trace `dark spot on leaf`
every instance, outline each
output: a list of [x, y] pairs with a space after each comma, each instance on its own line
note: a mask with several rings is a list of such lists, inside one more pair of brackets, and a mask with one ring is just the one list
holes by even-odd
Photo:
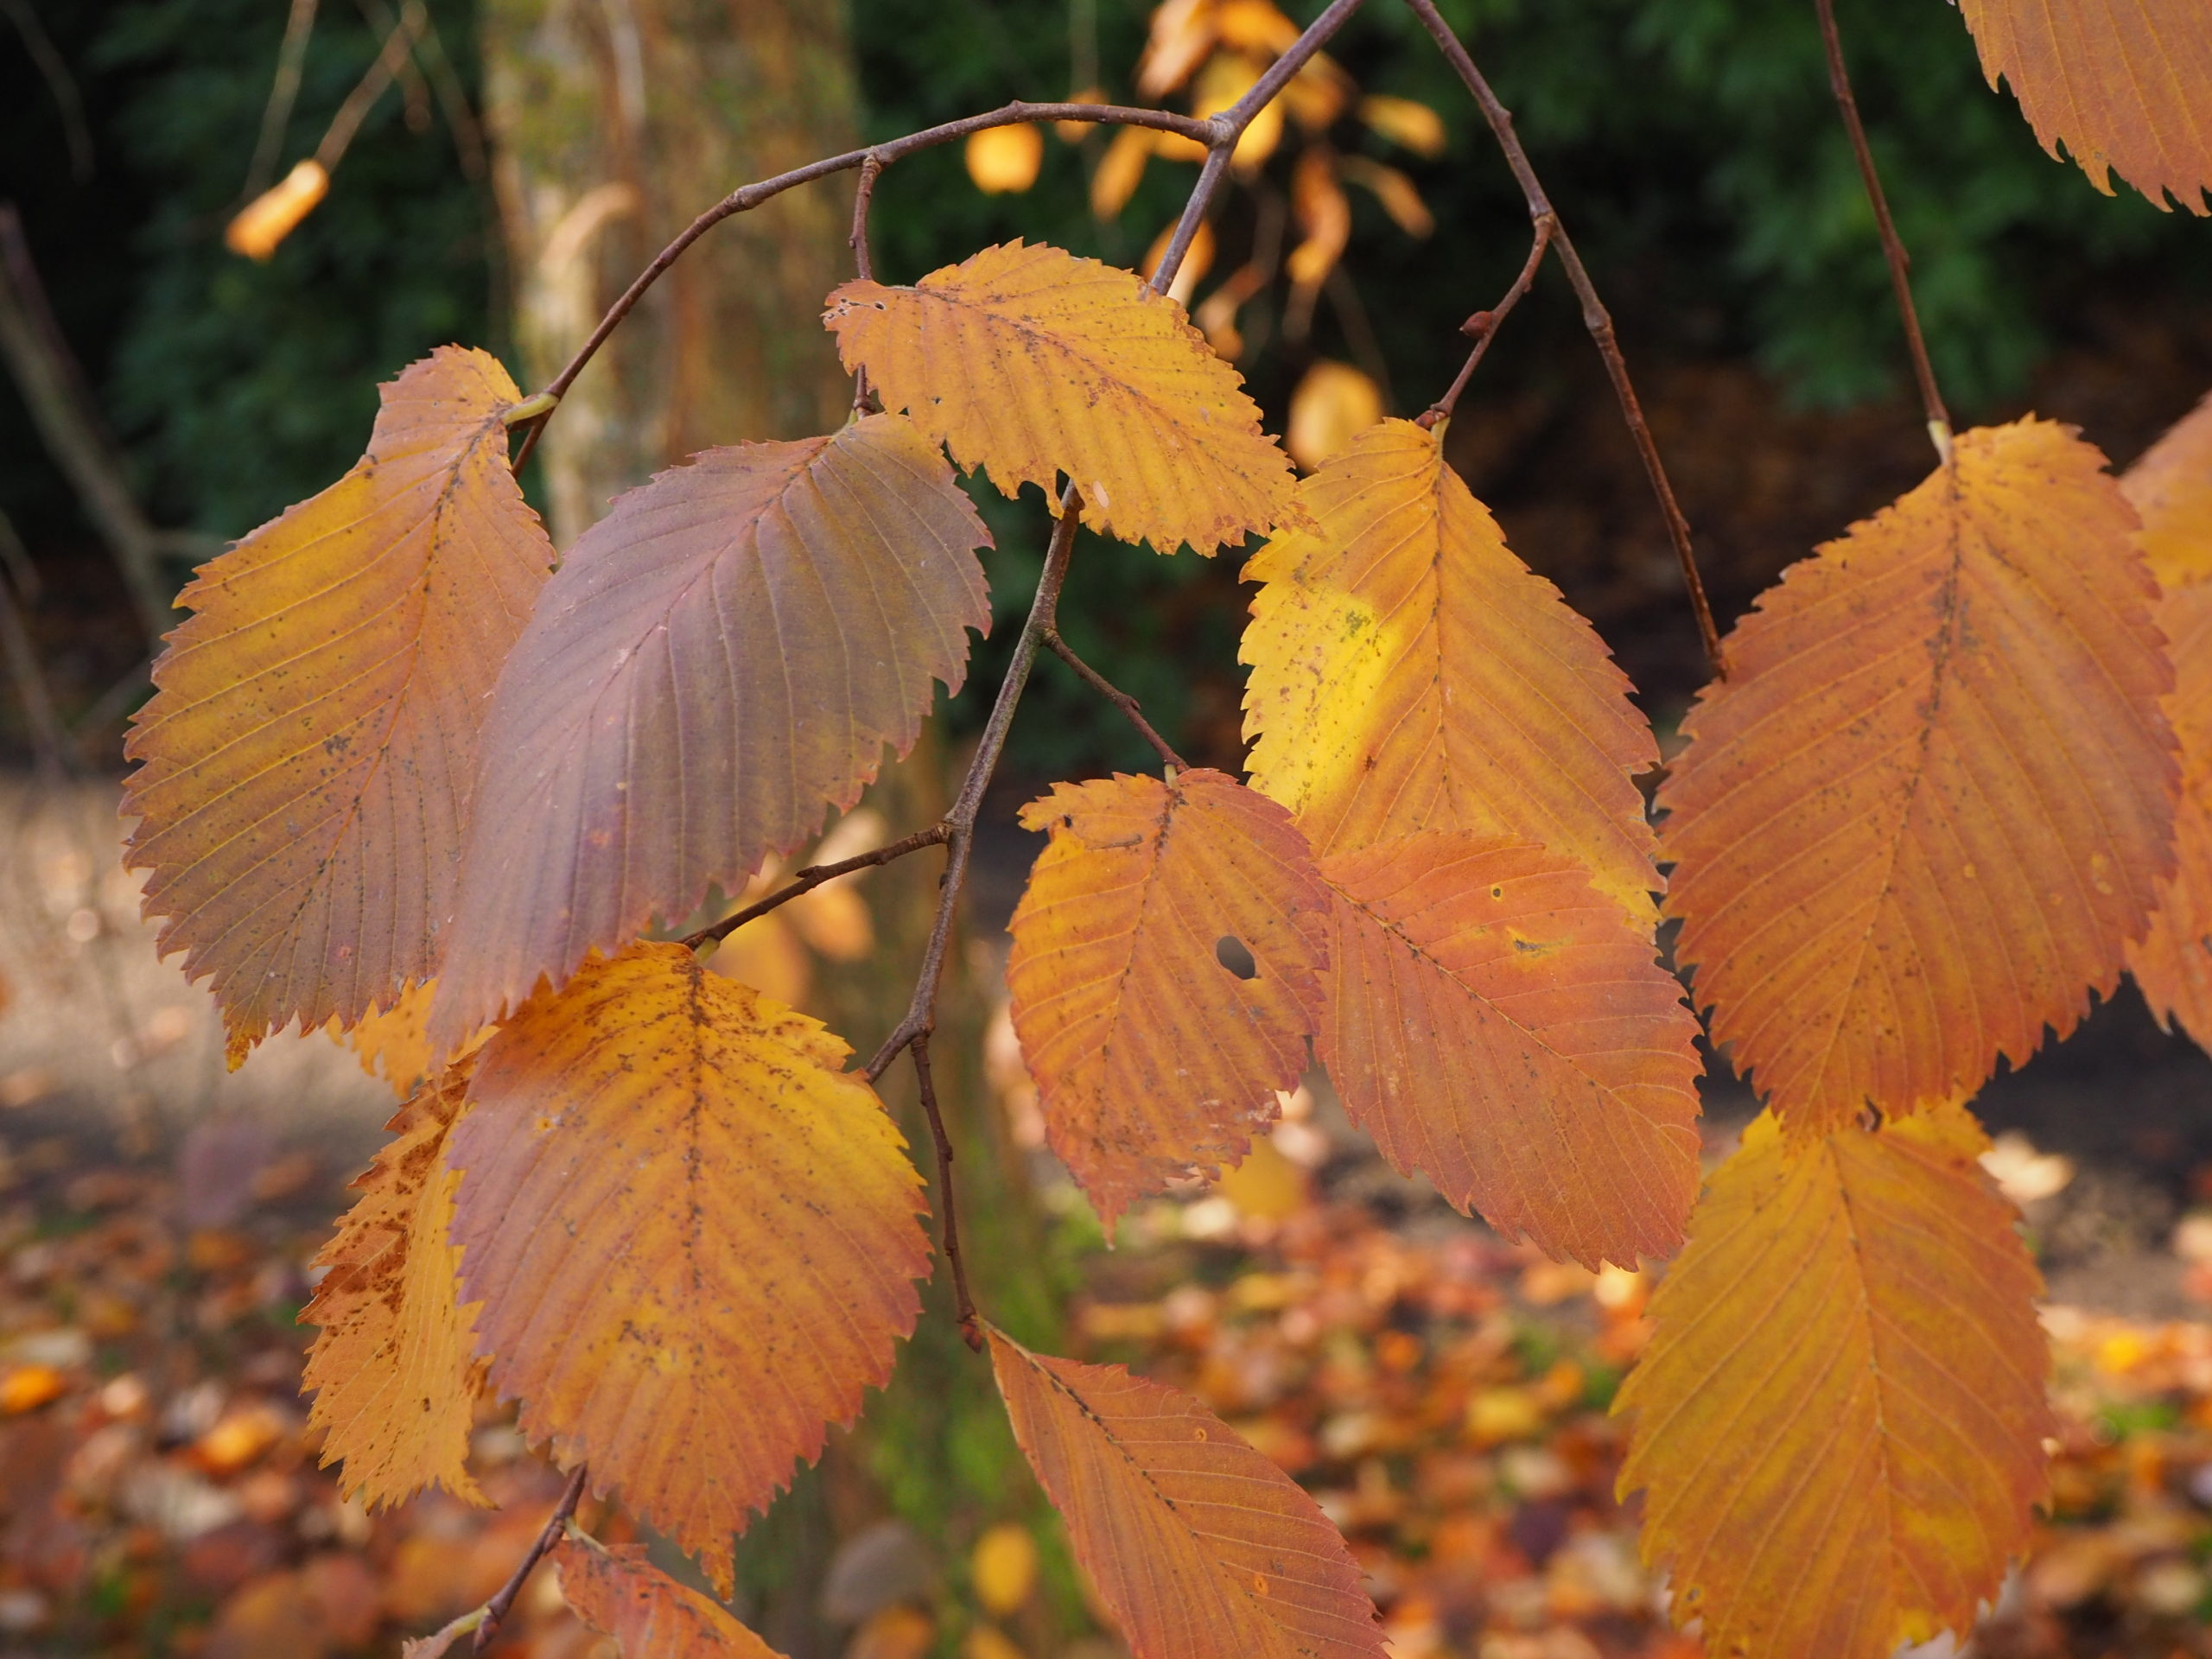
[[1258, 970], [1255, 960], [1243, 942], [1233, 936], [1224, 935], [1216, 941], [1214, 954], [1220, 965], [1239, 980], [1249, 981], [1256, 977]]

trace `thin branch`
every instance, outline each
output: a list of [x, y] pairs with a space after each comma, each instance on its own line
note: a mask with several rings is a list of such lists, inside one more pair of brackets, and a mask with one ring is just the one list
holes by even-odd
[[982, 802], [1003, 747], [1011, 721], [1046, 632], [1053, 627], [1082, 505], [1079, 493], [1071, 484], [1062, 492], [1059, 516], [1047, 550], [1036, 594], [991, 713], [956, 799], [946, 817], [948, 860], [941, 879], [938, 906], [908, 1011], [868, 1064], [864, 1075], [872, 1084], [903, 1049], [934, 1029], [936, 1007], [957, 907], [972, 851], [973, 832]]
[[830, 880], [861, 870], [886, 865], [925, 847], [944, 843], [950, 834], [950, 826], [942, 822], [871, 851], [828, 864], [810, 866], [798, 871], [789, 883], [725, 918], [688, 935], [681, 942], [688, 949], [696, 950], [710, 943], [719, 943], [748, 923]]
[[1473, 314], [1462, 326], [1462, 332], [1471, 336], [1476, 343], [1449, 388], [1415, 423], [1427, 430], [1451, 418], [1457, 403], [1508, 315], [1530, 289], [1556, 230], [1556, 219], [1546, 212], [1535, 217], [1533, 245], [1521, 272], [1495, 308]]
[[1552, 224], [1551, 239], [1582, 307], [1583, 320], [1605, 362], [1627, 427], [1637, 448], [1672, 541], [1707, 654], [1716, 677], [1726, 677], [1726, 657], [1694, 558], [1689, 528], [1675, 496], [1631, 382], [1611, 318], [1514, 130], [1511, 116], [1478, 69], [1469, 53], [1431, 0], [1406, 0], [1474, 97], [1523, 193], [1532, 221], [1548, 217]]
[[588, 1475], [588, 1465], [578, 1464], [556, 1508], [509, 1580], [486, 1605], [481, 1621], [476, 1628], [471, 1651], [480, 1655], [486, 1651], [536, 1566], [559, 1540], [582, 1495]]
[[79, 185], [90, 181], [95, 174], [96, 156], [79, 89], [66, 62], [26, 0], [0, 0], [0, 10], [4, 10], [15, 26], [57, 106], [70, 156], [72, 179]]
[[249, 201], [263, 194], [270, 183], [301, 83], [306, 51], [312, 35], [319, 0], [291, 0], [276, 68], [240, 201]]
[[1832, 0], [1815, 0], [1832, 91], [1846, 126], [1862, 180], [1875, 216], [1930, 435], [1944, 466], [1952, 463], [1952, 430], [1916, 315], [1910, 283], [1910, 259], [1891, 213], [1852, 88], [1834, 13]]
[[908, 1045], [916, 1074], [919, 1096], [931, 1134], [936, 1154], [940, 1216], [941, 1249], [952, 1275], [957, 1322], [970, 1350], [981, 1352], [983, 1344], [976, 1312], [967, 1280], [957, 1225], [952, 1166], [955, 1154], [937, 1096], [929, 1053], [931, 1033], [925, 1030], [916, 1033]]
[[1085, 683], [1116, 706], [1167, 766], [1188, 771], [1188, 766], [1143, 716], [1137, 700], [1119, 690], [1084, 660], [1065, 642], [1056, 627], [1048, 627], [1042, 635], [1042, 644], [1071, 668]]
[[[872, 153], [861, 162], [855, 192], [852, 226], [849, 239], [858, 279], [873, 281], [874, 276], [868, 231], [868, 218], [875, 183], [882, 170], [883, 162]], [[853, 410], [855, 416], [874, 412], [879, 406], [870, 387], [865, 365], [855, 369]]]
[[0, 201], [0, 356], [4, 356], [45, 444], [73, 486], [85, 513], [107, 543], [149, 639], [156, 643], [170, 625], [171, 590], [160, 569], [160, 533], [153, 528], [131, 493], [124, 466], [101, 423], [80, 370], [54, 318], [13, 204]]
[[341, 105], [318, 145], [314, 158], [327, 174], [335, 169], [361, 124], [387, 86], [397, 77], [403, 67], [410, 62], [414, 41], [427, 17], [419, 0], [408, 0], [372, 63]]

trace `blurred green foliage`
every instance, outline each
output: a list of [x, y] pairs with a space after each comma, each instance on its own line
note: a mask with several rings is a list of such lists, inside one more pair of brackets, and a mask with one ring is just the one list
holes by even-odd
[[[99, 173], [74, 182], [55, 103], [18, 44], [0, 29], [0, 192], [18, 198], [55, 299], [162, 520], [235, 535], [330, 480], [358, 454], [380, 379], [442, 340], [499, 339], [492, 202], [441, 122], [413, 131], [397, 92], [383, 99], [339, 170], [329, 200], [262, 267], [231, 257], [219, 243], [251, 153], [286, 10], [274, 0], [122, 0], [97, 7], [31, 0], [85, 89]], [[1836, 404], [1895, 391], [1904, 369], [1878, 245], [1827, 92], [1810, 0], [1445, 0], [1507, 102], [1637, 357], [1751, 356], [1805, 401]], [[2197, 303], [2212, 288], [2212, 232], [2128, 193], [2107, 199], [2039, 149], [2009, 95], [1986, 87], [1957, 10], [1942, 0], [1844, 0], [1841, 20], [1868, 123], [1916, 267], [1916, 287], [1941, 374], [1962, 419], [2018, 395], [2090, 293], [2139, 285], [2148, 304]], [[1420, 98], [1445, 113], [1451, 144], [1439, 161], [1416, 162], [1346, 122], [1333, 140], [1408, 169], [1439, 218], [1434, 237], [1417, 244], [1357, 190], [1348, 289], [1324, 301], [1307, 340], [1272, 334], [1243, 366], [1273, 418], [1313, 355], [1359, 359], [1382, 372], [1401, 413], [1420, 408], [1450, 374], [1459, 320], [1502, 291], [1526, 251], [1526, 214], [1503, 164], [1451, 74], [1402, 6], [1374, 0], [1333, 49], [1365, 89]], [[849, 0], [871, 135], [887, 136], [1020, 96], [1064, 94], [1085, 63], [1127, 97], [1150, 0]], [[1084, 199], [1096, 137], [1078, 147], [1048, 141], [1043, 177], [1027, 195], [984, 197], [968, 182], [957, 147], [914, 156], [885, 176], [874, 215], [879, 264], [898, 281], [1018, 234], [1126, 263], [1139, 258], [1187, 190], [1192, 168], [1156, 162], [1117, 224], [1095, 223]], [[1078, 558], [1067, 631], [1171, 728], [1231, 720], [1234, 612], [1219, 602], [1236, 564], [1105, 554]], [[283, 161], [306, 154], [376, 50], [385, 0], [324, 0]], [[1048, 662], [1016, 760], [1055, 771], [1082, 759], [1135, 764], [1143, 752]], [[67, 532], [73, 508], [9, 392], [0, 392], [0, 504], [33, 538]], [[1477, 395], [1500, 395], [1586, 347], [1562, 284], [1551, 280], [1519, 315]], [[1009, 504], [982, 489], [1001, 549], [990, 563], [1003, 602], [1026, 597], [1046, 524], [1039, 499]], [[472, 0], [434, 0], [429, 10], [465, 83], [475, 86]], [[1243, 188], [1223, 211], [1224, 274], [1249, 243], [1255, 193]], [[1262, 188], [1284, 190], [1287, 155]]]

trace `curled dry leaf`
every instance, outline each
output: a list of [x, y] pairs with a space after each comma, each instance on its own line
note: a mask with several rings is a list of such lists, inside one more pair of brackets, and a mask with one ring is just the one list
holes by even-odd
[[1082, 492], [1082, 522], [1091, 529], [1171, 553], [1185, 542], [1205, 555], [1272, 527], [1294, 511], [1288, 457], [1259, 429], [1259, 415], [1234, 368], [1214, 355], [1176, 303], [1152, 293], [1131, 271], [1019, 241], [988, 248], [908, 288], [853, 281], [830, 294], [825, 317], [848, 368], [863, 367], [887, 408], [905, 410], [967, 469], [981, 465], [1006, 495], [1033, 482], [1052, 495], [1061, 472]]
[[603, 1545], [573, 1535], [557, 1543], [552, 1554], [564, 1599], [587, 1625], [617, 1642], [622, 1659], [772, 1659], [774, 1652], [758, 1635], [721, 1607], [653, 1567], [642, 1544]]
[[1707, 689], [1683, 724], [1691, 741], [1658, 794], [1673, 870], [1666, 910], [1683, 921], [1678, 951], [1713, 1027], [1792, 1132], [1816, 1135], [1854, 1120], [1866, 1102], [1896, 1116], [1973, 1093], [2002, 1057], [2025, 1060], [2048, 1025], [2064, 1036], [2081, 1017], [2088, 989], [2108, 993], [2169, 870], [2177, 772], [2172, 734], [2159, 703], [2173, 680], [2151, 611], [2157, 589], [2131, 537], [2135, 518], [2094, 449], [2054, 423], [2030, 420], [1961, 435], [1955, 463], [1787, 573], [1729, 639], [1730, 678]]
[[1263, 582], [1239, 655], [1252, 669], [1244, 702], [1253, 785], [1292, 809], [1319, 855], [1345, 851], [1425, 829], [1539, 841], [1585, 865], [1598, 887], [1645, 918], [1658, 885], [1642, 796], [1631, 779], [1659, 758], [1649, 724], [1629, 702], [1630, 685], [1588, 623], [1507, 549], [1496, 522], [1445, 462], [1438, 437], [1404, 420], [1373, 425], [1298, 487], [1316, 528], [1281, 531], [1245, 567], [1244, 578]]
[[818, 1456], [827, 1424], [849, 1420], [891, 1370], [894, 1342], [912, 1332], [930, 1253], [916, 1217], [921, 1185], [898, 1132], [866, 1083], [842, 1070], [849, 1050], [818, 1024], [706, 969], [678, 944], [637, 944], [610, 961], [594, 957], [559, 991], [532, 998], [483, 1049], [448, 1161], [463, 1171], [452, 1231], [498, 1392], [521, 1398], [520, 1427], [568, 1466], [588, 1459], [596, 1492], [619, 1489], [625, 1507], [702, 1557], [709, 1574], [728, 1587], [730, 1536], [788, 1480], [796, 1460]]
[[2098, 189], [2111, 194], [2108, 168], [2164, 209], [2169, 193], [2193, 213], [2206, 212], [2204, 191], [2212, 188], [2212, 35], [2201, 0], [2132, 0], [2118, 6], [2096, 0], [1961, 0], [1961, 12], [1974, 37], [1989, 84], [2007, 80], [2039, 140], [2054, 157], [2062, 141]]
[[887, 743], [902, 755], [916, 739], [937, 679], [956, 691], [964, 677], [969, 629], [988, 626], [986, 583], [973, 550], [990, 538], [936, 448], [901, 417], [878, 415], [822, 438], [713, 449], [622, 497], [569, 555], [500, 679], [487, 725], [487, 761], [459, 894], [453, 947], [430, 1020], [433, 1050], [442, 1050], [530, 995], [542, 974], [558, 986], [592, 949], [612, 950], [642, 931], [654, 915], [673, 921], [696, 908], [714, 883], [734, 892], [768, 854], [787, 852], [813, 836], [830, 807], [849, 807], [879, 769]]
[[1357, 1566], [1318, 1504], [1277, 1467], [1187, 1395], [1111, 1368], [1033, 1354], [993, 1328], [988, 1332], [994, 1369], [1020, 1445], [1066, 1524], [1071, 1548], [1138, 1659], [1382, 1659], [1383, 1638]]
[[[1022, 810], [1022, 824], [1052, 834], [1010, 924], [1013, 943], [1007, 969], [1013, 1022], [1039, 1090], [1049, 1139], [1109, 1227], [1130, 1202], [1180, 1176], [1242, 1158], [1252, 1131], [1275, 1115], [1275, 1092], [1295, 1085], [1320, 1006], [1326, 900], [1304, 842], [1284, 809], [1217, 772], [1195, 768], [1165, 784], [1149, 775], [1064, 785]], [[1223, 959], [1224, 941], [1241, 944], [1255, 971], [1245, 977]]]
[[2127, 963], [2152, 1011], [2164, 1025], [2177, 1020], [2201, 1046], [2212, 1045], [2212, 399], [2206, 400], [2140, 459], [2122, 480], [2122, 488], [2143, 517], [2141, 543], [2162, 587], [2157, 613], [2176, 670], [2176, 688], [2167, 707], [2180, 748], [2182, 780], [2175, 821], [2175, 871], [2160, 889], [2147, 934], [2128, 947]]
[[1671, 1573], [1676, 1618], [1702, 1618], [1707, 1650], [1762, 1659], [1879, 1659], [1944, 1627], [1964, 1633], [2028, 1538], [2031, 1506], [2044, 1497], [2049, 1351], [2035, 1310], [2041, 1283], [2006, 1204], [1977, 1162], [1988, 1143], [1963, 1107], [1947, 1103], [1871, 1134], [1847, 1126], [1789, 1156], [1771, 1115], [1754, 1121], [1739, 1151], [1715, 1173], [1692, 1220], [1690, 1242], [1653, 1299], [1656, 1338], [1618, 1395], [1616, 1409], [1634, 1416], [1632, 1448], [1619, 1480], [1622, 1495], [1644, 1488], [1643, 1553]]
[[185, 950], [188, 975], [210, 976], [230, 1031], [233, 1062], [265, 1033], [296, 1017], [308, 1031], [334, 1019], [347, 1026], [436, 969], [476, 773], [486, 695], [552, 564], [554, 550], [510, 474], [503, 412], [518, 396], [505, 372], [487, 353], [446, 346], [388, 383], [366, 455], [344, 478], [205, 565], [178, 601], [192, 608], [153, 670], [157, 693], [137, 715], [125, 752], [139, 766], [126, 785], [124, 813], [138, 818], [125, 863], [146, 870], [145, 911], [165, 918], [161, 949]]
[[1696, 1024], [1673, 976], [1656, 960], [1649, 931], [1589, 883], [1574, 861], [1533, 843], [1427, 831], [1321, 861], [1332, 901], [1327, 1004], [1316, 1046], [1350, 1113], [1401, 1172], [1424, 1171], [1455, 1206], [1479, 1211], [1497, 1230], [1592, 1266], [1672, 1254], [1696, 1192], [1698, 1170]]
[[457, 1180], [443, 1157], [471, 1077], [465, 1060], [422, 1088], [386, 1125], [395, 1137], [353, 1185], [360, 1194], [315, 1261], [326, 1274], [301, 1319], [321, 1328], [307, 1356], [302, 1387], [315, 1393], [308, 1422], [324, 1433], [322, 1464], [344, 1460], [346, 1489], [372, 1507], [399, 1502], [427, 1484], [438, 1484], [474, 1503], [486, 1502], [466, 1469], [474, 1406], [485, 1370], [474, 1351], [474, 1306], [461, 1304], [456, 1272], [460, 1252], [448, 1240]]

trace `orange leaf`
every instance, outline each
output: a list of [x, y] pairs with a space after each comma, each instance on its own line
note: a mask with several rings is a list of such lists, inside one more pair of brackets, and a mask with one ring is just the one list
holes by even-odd
[[2034, 1305], [2041, 1283], [2005, 1202], [1975, 1161], [1988, 1143], [1964, 1108], [1948, 1103], [1872, 1134], [1847, 1127], [1789, 1156], [1770, 1114], [1753, 1122], [1738, 1152], [1714, 1174], [1692, 1221], [1690, 1242], [1650, 1304], [1657, 1334], [1615, 1405], [1635, 1417], [1633, 1447], [1619, 1479], [1621, 1495], [1644, 1487], [1643, 1554], [1671, 1573], [1677, 1618], [1703, 1618], [1707, 1650], [1764, 1659], [1886, 1659], [1900, 1643], [1927, 1640], [1939, 1626], [1965, 1632], [2028, 1537], [2030, 1509], [2046, 1491], [2041, 1440], [2051, 1421], [2044, 1397], [2050, 1358]]
[[138, 818], [125, 862], [146, 870], [145, 911], [168, 918], [159, 939], [163, 952], [184, 949], [188, 975], [212, 976], [237, 1054], [295, 1016], [309, 1031], [334, 1018], [348, 1026], [436, 969], [442, 925], [449, 914], [487, 694], [553, 561], [553, 550], [510, 474], [502, 413], [518, 397], [499, 362], [484, 353], [445, 346], [388, 384], [366, 456], [342, 479], [206, 565], [179, 600], [197, 613], [175, 630], [153, 675], [158, 693], [138, 714], [125, 753], [140, 765], [127, 784], [124, 813]]
[[714, 883], [734, 892], [767, 854], [787, 852], [812, 836], [829, 807], [849, 807], [878, 770], [887, 743], [903, 754], [916, 739], [937, 678], [956, 691], [964, 675], [969, 629], [988, 626], [985, 580], [971, 550], [990, 539], [938, 452], [902, 418], [879, 415], [824, 438], [714, 449], [624, 495], [568, 556], [500, 681], [487, 725], [487, 763], [463, 872], [450, 952], [429, 1025], [438, 1051], [527, 998], [543, 974], [560, 983], [592, 949], [612, 950], [642, 931], [653, 916], [678, 920], [700, 905]]
[[2122, 488], [2144, 517], [2141, 543], [2164, 590], [2156, 612], [2176, 671], [2176, 690], [2166, 705], [2181, 748], [2182, 788], [2175, 821], [2176, 872], [2160, 889], [2148, 933], [2128, 947], [2127, 965], [2162, 1026], [2177, 1019], [2200, 1046], [2212, 1045], [2212, 399], [2207, 399], [2141, 457], [2122, 480]]
[[1990, 86], [2007, 79], [2044, 148], [2056, 158], [2062, 140], [2098, 189], [2111, 194], [2107, 169], [2112, 168], [2164, 210], [2169, 192], [2193, 213], [2205, 213], [2203, 191], [2212, 186], [2212, 39], [2201, 0], [2139, 0], [2117, 6], [2090, 0], [1961, 0], [1963, 16], [1976, 41]]
[[1651, 937], [1567, 859], [1534, 844], [1428, 831], [1321, 861], [1332, 899], [1328, 1005], [1316, 1046], [1350, 1113], [1402, 1173], [1421, 1170], [1461, 1210], [1477, 1209], [1509, 1238], [1525, 1235], [1590, 1267], [1672, 1253], [1695, 1194], [1698, 1172], [1696, 1024], [1673, 976], [1656, 960]]
[[1786, 1127], [1815, 1136], [1853, 1121], [1866, 1102], [1899, 1116], [1978, 1089], [2000, 1056], [2024, 1061], [2050, 1024], [2063, 1037], [2079, 1019], [2088, 988], [2107, 993], [2168, 870], [2177, 767], [2160, 699], [2172, 683], [2150, 610], [2156, 589], [2130, 537], [2134, 518], [2094, 449], [2056, 424], [2031, 420], [1961, 435], [1955, 463], [1789, 572], [1730, 638], [1731, 678], [1704, 691], [1682, 728], [1693, 740], [1659, 792], [1673, 871], [1667, 910], [1684, 921], [1677, 952], [1738, 1067], [1770, 1094]]
[[265, 263], [276, 249], [327, 194], [329, 175], [320, 162], [311, 158], [298, 162], [282, 181], [261, 194], [232, 218], [226, 228], [225, 243], [233, 252]]
[[831, 293], [825, 315], [848, 368], [864, 366], [887, 407], [905, 410], [966, 469], [980, 465], [1008, 497], [1032, 482], [1056, 499], [1056, 477], [1064, 471], [1083, 493], [1082, 522], [1091, 529], [1171, 553], [1185, 541], [1203, 554], [1274, 525], [1293, 510], [1288, 458], [1259, 428], [1259, 414], [1233, 368], [1215, 356], [1176, 303], [1153, 294], [1132, 272], [1020, 241], [981, 251], [965, 263], [932, 273], [911, 288], [851, 282]]
[[986, 194], [1026, 193], [1035, 182], [1041, 166], [1044, 147], [1040, 129], [1031, 124], [1014, 124], [977, 130], [967, 138], [963, 162], [973, 183]]
[[564, 1599], [588, 1626], [615, 1640], [623, 1659], [771, 1659], [775, 1650], [725, 1609], [650, 1566], [645, 1547], [635, 1544], [603, 1545], [573, 1535], [560, 1541], [551, 1554]]
[[[1133, 1199], [1198, 1167], [1208, 1171], [1243, 1156], [1251, 1132], [1275, 1116], [1274, 1092], [1296, 1084], [1320, 1003], [1326, 903], [1303, 841], [1283, 809], [1217, 772], [1197, 768], [1166, 784], [1146, 775], [1060, 786], [1022, 810], [1024, 826], [1052, 832], [1010, 925], [1014, 941], [1007, 968], [1014, 1027], [1040, 1091], [1051, 1145], [1085, 1188], [1108, 1228]], [[1243, 978], [1217, 952], [1225, 938], [1241, 943], [1257, 970]]]
[[1509, 550], [1494, 520], [1444, 461], [1438, 437], [1404, 420], [1372, 426], [1298, 488], [1318, 529], [1281, 531], [1245, 567], [1244, 579], [1263, 581], [1239, 654], [1253, 668], [1244, 702], [1253, 785], [1291, 808], [1319, 854], [1344, 851], [1423, 829], [1539, 841], [1585, 865], [1598, 887], [1644, 918], [1658, 881], [1642, 797], [1631, 779], [1658, 760], [1649, 726], [1628, 700], [1629, 685], [1592, 628]]
[[1138, 1659], [1381, 1659], [1384, 1642], [1358, 1567], [1319, 1506], [1284, 1473], [1189, 1396], [1123, 1370], [1033, 1354], [991, 1328], [991, 1357], [1018, 1441], [1066, 1524], [1071, 1548]]
[[456, 1278], [459, 1252], [448, 1241], [457, 1179], [443, 1160], [449, 1133], [461, 1110], [470, 1073], [466, 1061], [422, 1088], [386, 1125], [395, 1137], [353, 1185], [360, 1194], [315, 1261], [327, 1272], [301, 1319], [321, 1327], [307, 1357], [302, 1388], [316, 1392], [308, 1422], [325, 1432], [321, 1463], [345, 1461], [344, 1484], [370, 1506], [399, 1502], [423, 1486], [436, 1484], [475, 1503], [486, 1502], [466, 1469], [475, 1402], [484, 1373], [473, 1337], [475, 1307], [461, 1305]]
[[586, 964], [561, 992], [532, 998], [484, 1048], [448, 1161], [463, 1171], [453, 1230], [496, 1389], [523, 1400], [519, 1426], [566, 1465], [588, 1459], [596, 1492], [620, 1487], [624, 1506], [693, 1552], [727, 1585], [730, 1535], [822, 1446], [826, 1424], [851, 1418], [866, 1388], [887, 1380], [895, 1340], [912, 1332], [929, 1249], [915, 1218], [920, 1185], [896, 1129], [864, 1081], [841, 1070], [849, 1051], [817, 1023], [702, 967], [681, 945], [645, 944]]

